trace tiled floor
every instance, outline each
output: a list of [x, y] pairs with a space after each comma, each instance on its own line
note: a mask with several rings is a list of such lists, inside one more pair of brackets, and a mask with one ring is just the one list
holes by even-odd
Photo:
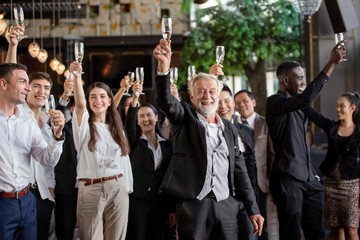
[[267, 209], [267, 218], [268, 224], [269, 240], [279, 240], [279, 228], [277, 216], [276, 206], [269, 200], [268, 202]]

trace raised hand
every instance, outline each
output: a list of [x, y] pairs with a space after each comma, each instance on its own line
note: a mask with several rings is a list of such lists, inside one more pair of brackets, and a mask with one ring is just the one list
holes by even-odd
[[26, 28], [18, 25], [17, 25], [10, 27], [10, 31], [9, 34], [6, 34], [6, 38], [10, 45], [16, 46], [19, 42], [21, 40], [20, 35], [21, 37], [24, 33], [25, 29]]
[[81, 64], [78, 62], [75, 61], [71, 63], [69, 67], [70, 72], [74, 74], [75, 77], [79, 77], [81, 76], [82, 68]]
[[65, 122], [65, 118], [63, 113], [59, 110], [51, 110], [50, 116], [50, 120], [53, 126], [53, 133], [56, 138], [60, 138], [62, 135], [62, 130], [64, 126]]
[[171, 60], [171, 41], [168, 41], [168, 42], [163, 39], [161, 39], [160, 42], [153, 51], [154, 58], [155, 57], [158, 61], [158, 71], [161, 73], [165, 73], [169, 71], [170, 64]]
[[216, 75], [214, 76], [224, 75], [223, 70], [222, 72], [223, 65], [219, 64], [215, 64], [211, 66], [209, 72], [211, 74]]

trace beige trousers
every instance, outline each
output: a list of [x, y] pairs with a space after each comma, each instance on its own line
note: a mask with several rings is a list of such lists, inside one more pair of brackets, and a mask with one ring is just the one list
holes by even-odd
[[79, 231], [80, 239], [85, 240], [116, 240], [125, 239], [128, 219], [129, 199], [125, 186], [125, 181], [123, 176], [121, 178], [108, 181], [87, 186], [84, 186], [84, 182], [80, 181], [79, 184], [77, 208], [77, 222]]

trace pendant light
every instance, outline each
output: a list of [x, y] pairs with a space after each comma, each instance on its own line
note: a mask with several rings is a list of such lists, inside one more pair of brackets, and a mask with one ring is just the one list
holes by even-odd
[[54, 32], [55, 30], [55, 0], [53, 0], [53, 22], [52, 26], [53, 42], [53, 54], [54, 58], [51, 60], [49, 65], [50, 67], [53, 71], [57, 71], [58, 66], [60, 63], [58, 59], [56, 57], [56, 41]]
[[[28, 51], [31, 56], [31, 57], [36, 58], [40, 50], [40, 46], [35, 42], [35, 32], [33, 36], [33, 41], [28, 47]], [[35, 5], [34, 0], [32, 1], [33, 11], [33, 18], [32, 25], [35, 29]]]
[[6, 29], [7, 26], [6, 22], [2, 19], [4, 18], [4, 14], [0, 14], [0, 35], [2, 35]]
[[38, 54], [37, 59], [42, 63], [46, 62], [47, 58], [48, 58], [48, 54], [46, 50], [44, 49], [43, 48], [43, 38], [42, 33], [43, 29], [41, 28], [43, 28], [42, 23], [42, 0], [40, 0], [40, 21], [41, 19], [40, 28], [41, 45], [41, 48]]
[[[56, 70], [58, 75], [62, 75], [66, 68], [64, 64], [63, 63], [59, 61], [59, 64], [57, 70]], [[61, 34], [59, 37], [59, 58], [61, 59], [62, 54], [61, 49]], [[60, 0], [58, 0], [58, 17], [59, 27], [60, 25]]]

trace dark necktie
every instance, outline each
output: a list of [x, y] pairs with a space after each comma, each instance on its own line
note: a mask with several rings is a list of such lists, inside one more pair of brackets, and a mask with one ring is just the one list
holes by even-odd
[[241, 119], [243, 124], [248, 125], [249, 125], [249, 124], [246, 119], [242, 118]]

